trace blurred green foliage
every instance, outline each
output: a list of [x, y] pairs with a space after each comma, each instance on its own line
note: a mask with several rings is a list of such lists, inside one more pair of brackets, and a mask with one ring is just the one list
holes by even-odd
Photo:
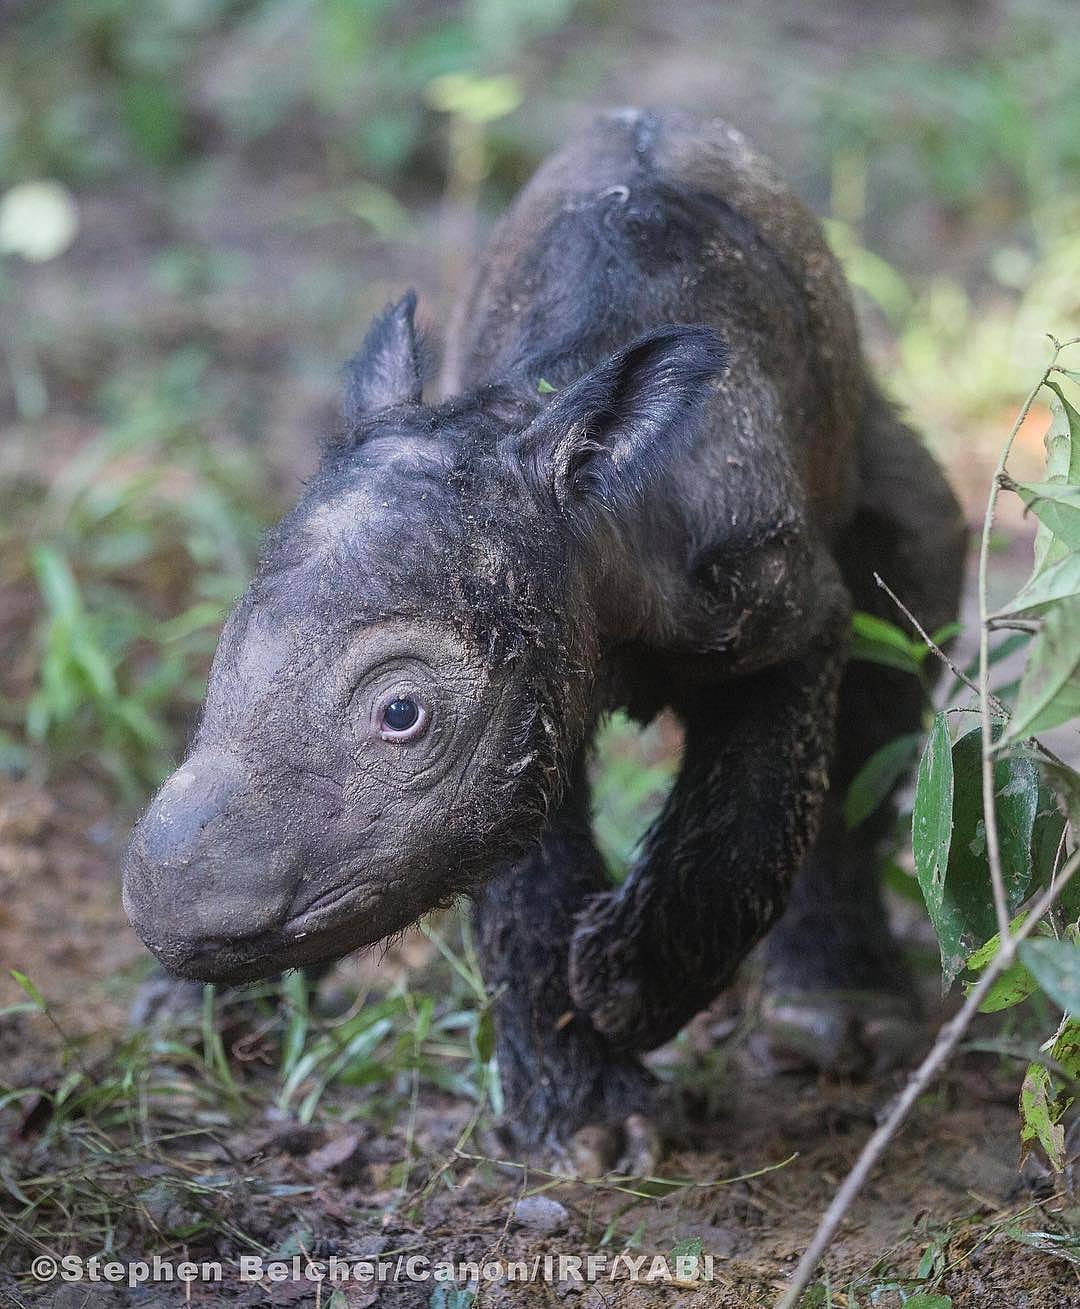
[[328, 156], [340, 156], [345, 164], [395, 176], [417, 158], [431, 138], [432, 116], [422, 92], [435, 78], [511, 68], [529, 44], [562, 27], [578, 0], [466, 0], [444, 5], [399, 3], [395, 0], [79, 0], [44, 0], [16, 5], [0, 55], [0, 176], [17, 179], [46, 173], [72, 181], [102, 180], [144, 163], [163, 167], [178, 164], [204, 150], [211, 119], [242, 147], [269, 136], [292, 116], [307, 115], [322, 119], [321, 134]]
[[46, 486], [18, 484], [4, 510], [0, 535], [16, 578], [21, 567], [31, 572], [41, 597], [37, 686], [25, 704], [0, 705], [8, 727], [23, 726], [28, 742], [45, 747], [53, 768], [75, 761], [107, 770], [129, 800], [136, 800], [162, 778], [203, 691], [203, 675], [226, 609], [246, 583], [272, 499], [265, 469], [241, 447], [226, 445], [212, 433], [223, 403], [207, 376], [207, 356], [194, 347], [176, 351], [158, 367], [126, 374], [106, 384], [100, 397], [103, 427]]
[[592, 782], [593, 828], [597, 843], [613, 880], [620, 883], [629, 874], [641, 842], [651, 823], [658, 815], [674, 781], [678, 765], [678, 752], [671, 743], [679, 738], [673, 723], [659, 718], [642, 729], [622, 712], [613, 715], [605, 722], [596, 740]]
[[874, 174], [872, 186], [878, 210], [885, 215], [930, 195], [954, 211], [977, 210], [999, 222], [1002, 208], [1021, 221], [1036, 213], [1048, 219], [1047, 207], [1067, 194], [1075, 201], [1071, 182], [1080, 166], [1080, 119], [1072, 110], [1080, 95], [1077, 34], [1054, 22], [1049, 12], [1007, 25], [992, 50], [955, 63], [908, 54], [869, 60], [844, 72], [824, 93], [822, 103], [823, 146], [831, 159], [860, 154]]

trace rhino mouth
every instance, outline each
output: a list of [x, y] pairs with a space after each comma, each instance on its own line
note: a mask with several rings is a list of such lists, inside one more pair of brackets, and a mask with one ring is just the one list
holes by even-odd
[[169, 972], [187, 980], [235, 985], [274, 977], [285, 971], [326, 963], [371, 945], [411, 925], [421, 915], [412, 907], [396, 906], [398, 912], [389, 914], [367, 888], [352, 887], [336, 894], [321, 896], [279, 927], [241, 937], [158, 938], [144, 942]]
[[180, 978], [209, 983], [240, 984], [274, 976], [283, 971], [323, 961], [325, 957], [314, 940], [307, 942], [292, 942], [280, 932], [268, 932], [255, 937], [238, 939], [208, 939], [197, 942], [164, 940], [145, 942], [168, 972]]
[[199, 941], [159, 940], [145, 942], [169, 973], [188, 980], [235, 985], [274, 977], [285, 971], [332, 961], [379, 939], [376, 935], [364, 933], [353, 925], [345, 925], [292, 936], [287, 929], [275, 930], [244, 938], [205, 938]]

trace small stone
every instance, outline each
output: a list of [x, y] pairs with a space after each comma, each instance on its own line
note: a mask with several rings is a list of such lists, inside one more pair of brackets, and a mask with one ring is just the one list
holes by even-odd
[[313, 1172], [320, 1173], [341, 1169], [353, 1161], [361, 1146], [360, 1137], [355, 1134], [349, 1134], [334, 1139], [307, 1155], [307, 1163]]
[[570, 1215], [565, 1207], [557, 1201], [542, 1195], [524, 1196], [515, 1203], [513, 1211], [513, 1221], [520, 1227], [545, 1235], [552, 1235], [565, 1231], [569, 1224]]

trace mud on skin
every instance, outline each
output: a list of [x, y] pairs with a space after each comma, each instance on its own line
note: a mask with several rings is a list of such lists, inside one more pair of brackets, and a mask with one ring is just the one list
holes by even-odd
[[[708, 1004], [770, 927], [767, 1012], [775, 1041], [791, 1054], [856, 1069], [898, 1053], [912, 1004], [873, 873], [874, 847], [889, 816], [848, 833], [837, 798], [877, 746], [920, 723], [919, 688], [885, 669], [844, 663], [850, 609], [881, 610], [872, 572], [881, 572], [931, 630], [955, 615], [965, 539], [959, 509], [934, 462], [876, 389], [864, 365], [847, 290], [815, 220], [733, 128], [676, 114], [629, 110], [608, 115], [545, 163], [502, 220], [451, 325], [440, 403], [426, 404], [411, 293], [377, 319], [348, 371], [342, 430], [300, 503], [269, 536], [255, 579], [223, 629], [201, 722], [182, 765], [155, 797], [133, 833], [124, 868], [124, 904], [143, 941], [179, 977], [237, 982], [336, 957], [386, 937], [463, 892], [473, 898], [485, 979], [494, 992], [509, 1146], [593, 1170], [655, 1154], [651, 1081], [637, 1060]], [[686, 731], [682, 771], [628, 881], [610, 889], [589, 829], [585, 759], [599, 720], [621, 705], [643, 721], [670, 706]]]

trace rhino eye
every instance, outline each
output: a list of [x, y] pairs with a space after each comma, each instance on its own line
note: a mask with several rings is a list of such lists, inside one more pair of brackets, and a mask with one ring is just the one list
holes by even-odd
[[393, 700], [387, 707], [384, 713], [384, 725], [389, 729], [395, 731], [406, 731], [415, 725], [419, 718], [419, 707], [415, 701], [410, 698]]
[[414, 740], [423, 735], [427, 725], [427, 714], [423, 707], [414, 696], [407, 694], [396, 694], [394, 698], [383, 704], [379, 716], [379, 730], [384, 740], [407, 741]]

